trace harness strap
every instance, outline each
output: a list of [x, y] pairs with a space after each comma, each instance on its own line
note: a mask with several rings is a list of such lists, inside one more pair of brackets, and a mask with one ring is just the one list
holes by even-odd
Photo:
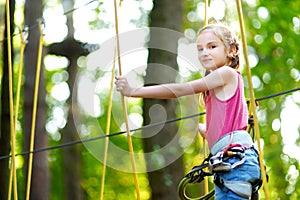
[[240, 131], [234, 131], [229, 133], [221, 138], [211, 147], [210, 151], [212, 155], [216, 155], [218, 152], [222, 151], [226, 152], [225, 151], [233, 147], [238, 146], [249, 147], [253, 146], [253, 142], [247, 131], [242, 130], [238, 130]]
[[262, 184], [262, 180], [260, 179], [252, 179], [247, 182], [241, 181], [227, 181], [221, 178], [216, 174], [214, 177], [214, 182], [219, 188], [225, 192], [231, 191], [240, 196], [245, 198], [252, 199], [256, 199], [257, 197], [257, 193]]
[[252, 192], [252, 187], [251, 183], [242, 181], [227, 181], [221, 178], [217, 175], [215, 175], [214, 180], [214, 182], [219, 188], [225, 192], [227, 192], [231, 191], [236, 194], [240, 196], [248, 199], [251, 198]]

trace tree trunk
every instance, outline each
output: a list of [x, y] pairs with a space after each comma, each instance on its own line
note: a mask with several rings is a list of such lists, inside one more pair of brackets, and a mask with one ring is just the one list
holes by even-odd
[[[37, 59], [40, 33], [39, 28], [36, 27], [38, 18], [39, 20], [42, 16], [42, 1], [31, 1], [27, 0], [25, 4], [25, 24], [32, 28], [29, 32], [28, 44], [24, 56], [24, 61], [25, 65], [24, 70], [25, 75], [24, 92], [24, 147], [25, 151], [29, 151], [29, 143], [31, 131], [32, 116], [33, 100], [35, 83]], [[30, 196], [30, 200], [38, 200], [49, 199], [49, 177], [48, 154], [47, 150], [33, 155], [33, 163]], [[38, 104], [36, 116], [35, 141], [34, 149], [44, 148], [48, 146], [48, 137], [45, 130], [46, 116], [45, 89], [43, 72], [43, 68], [41, 65], [41, 74], [40, 78]], [[27, 175], [28, 161], [28, 155], [25, 158], [25, 172]]]
[[[69, 76], [68, 83], [71, 95], [67, 101], [69, 108], [67, 118], [67, 123], [65, 127], [62, 131], [62, 142], [66, 143], [79, 140], [80, 139], [75, 125], [73, 115], [77, 115], [77, 97], [72, 94], [74, 88], [76, 83], [75, 82], [78, 70], [77, 69], [77, 59], [81, 56], [89, 54], [83, 47], [82, 43], [79, 42], [74, 39], [73, 14], [69, 14], [67, 17], [68, 37], [63, 41], [64, 42], [51, 44], [48, 48], [48, 54], [51, 54], [60, 56], [64, 56], [70, 61], [69, 65], [67, 69]], [[83, 189], [81, 185], [82, 153], [82, 145], [74, 145], [63, 149], [63, 163], [65, 187], [65, 195], [64, 199], [69, 200], [80, 200], [84, 199]], [[74, 3], [72, 0], [64, 0], [63, 3], [65, 12], [66, 11], [73, 9]]]
[[[184, 174], [183, 171], [183, 161], [181, 157], [177, 158], [175, 157], [183, 153], [178, 142], [178, 128], [175, 122], [164, 126], [157, 134], [151, 137], [149, 136], [154, 134], [155, 129], [147, 130], [143, 131], [144, 137], [144, 151], [151, 156], [146, 157], [149, 181], [152, 192], [152, 199], [167, 200], [171, 200], [178, 199], [177, 190], [177, 186]], [[149, 48], [149, 53], [147, 71], [145, 79], [145, 84], [147, 85], [164, 83], [169, 82], [175, 82], [177, 68], [177, 55], [168, 51], [153, 48]], [[171, 29], [173, 31], [181, 31], [183, 14], [183, 4], [182, 0], [154, 0], [154, 6], [150, 16], [150, 27], [162, 27]], [[144, 124], [154, 123], [168, 119], [176, 118], [176, 100], [144, 99], [143, 114], [144, 112]], [[172, 46], [176, 53], [178, 41], [165, 39], [160, 41], [164, 47]], [[158, 35], [154, 35], [150, 28], [150, 45], [161, 38], [169, 38], [166, 36]], [[153, 167], [168, 162], [171, 164], [167, 164], [160, 169], [152, 171]], [[151, 157], [155, 151], [163, 152]], [[151, 115], [152, 110], [156, 113]], [[170, 144], [172, 141], [172, 144], [167, 147], [166, 145]], [[161, 150], [166, 147], [166, 151]], [[159, 63], [159, 65], [155, 64], [150, 63]], [[162, 156], [159, 160], [158, 158]]]
[[[1, 111], [2, 109], [1, 117], [1, 121], [0, 144], [0, 156], [4, 156], [9, 155], [10, 151], [10, 116], [9, 95], [9, 91], [8, 68], [8, 57], [7, 40], [3, 40], [3, 72], [1, 88]], [[10, 171], [9, 170], [9, 158], [5, 159], [1, 159], [0, 162], [0, 199], [7, 199], [8, 195], [8, 185]], [[10, 23], [11, 25], [10, 30], [14, 30], [14, 20], [15, 0], [10, 1]], [[5, 19], [5, 30], [4, 37], [7, 38], [7, 24]], [[4, 17], [6, 20], [6, 12]], [[11, 53], [13, 54], [13, 50]]]
[[[66, 184], [65, 189], [66, 187], [65, 195], [66, 193], [66, 200], [80, 200], [84, 199], [82, 186], [81, 185], [81, 179], [82, 157], [82, 145], [74, 145], [63, 149], [64, 167], [64, 173]], [[76, 109], [73, 110], [73, 108], [76, 108], [76, 96], [74, 99], [72, 95], [69, 98], [68, 103], [69, 107], [68, 116], [66, 127], [62, 131], [62, 139], [63, 143], [79, 140], [80, 139], [77, 131], [74, 122], [73, 114], [76, 114]], [[77, 73], [77, 65], [76, 65], [78, 57], [69, 58], [71, 63], [68, 67], [69, 78], [68, 82], [71, 93], [72, 94], [74, 86]], [[70, 49], [74, 54], [75, 49]]]

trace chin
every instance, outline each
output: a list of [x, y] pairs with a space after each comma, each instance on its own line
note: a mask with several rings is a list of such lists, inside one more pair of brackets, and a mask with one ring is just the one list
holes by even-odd
[[204, 69], [210, 71], [216, 69], [216, 67], [214, 66], [204, 66]]

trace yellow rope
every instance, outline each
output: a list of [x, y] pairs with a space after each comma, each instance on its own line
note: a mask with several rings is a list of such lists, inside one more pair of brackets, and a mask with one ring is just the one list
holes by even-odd
[[[33, 102], [32, 121], [31, 131], [30, 140], [30, 147], [29, 151], [32, 152], [34, 148], [34, 137], [35, 131], [36, 115], [37, 109], [38, 95], [39, 83], [41, 67], [42, 54], [43, 48], [44, 39], [43, 30], [43, 22], [41, 19], [39, 22], [40, 37], [39, 42], [38, 56], [37, 58], [36, 75], [35, 84]], [[29, 154], [28, 165], [28, 172], [26, 192], [26, 200], [29, 200], [30, 196], [31, 179], [32, 173], [32, 167], [33, 157], [33, 153], [31, 153]]]
[[[205, 5], [204, 14], [204, 20], [203, 27], [207, 26], [208, 24], [208, 4], [209, 4], [208, 0], [204, 0]], [[209, 190], [208, 183], [208, 177], [206, 176], [205, 175], [203, 184], [204, 188], [204, 194], [208, 194]], [[206, 141], [203, 137], [203, 154], [205, 160], [207, 154], [206, 149]], [[204, 119], [203, 119], [204, 121], [206, 120]]]
[[[110, 84], [109, 101], [107, 113], [106, 130], [106, 135], [108, 135], [110, 131], [111, 119], [112, 102], [113, 96], [113, 87], [115, 72], [114, 74], [115, 68], [115, 62], [116, 54], [116, 50], [114, 50], [114, 62], [113, 62], [111, 78]], [[108, 151], [109, 137], [106, 137], [105, 140], [104, 155], [103, 162], [102, 175], [100, 193], [100, 200], [103, 200], [104, 194], [105, 177], [106, 171], [107, 155]]]
[[[139, 200], [140, 200], [140, 195], [139, 184], [136, 170], [136, 166], [135, 162], [134, 153], [131, 136], [130, 134], [130, 130], [128, 122], [128, 118], [127, 107], [125, 100], [125, 98], [122, 94], [122, 101], [123, 111], [126, 129], [127, 137], [128, 141], [128, 145], [130, 153], [131, 162], [133, 170], [134, 176], [134, 180], [137, 198]], [[119, 75], [122, 75], [121, 61], [120, 56], [120, 45], [119, 36], [118, 23], [117, 4], [116, 0], [114, 0], [114, 4], [115, 20], [115, 28], [116, 32], [117, 48], [118, 61], [119, 69]]]
[[[204, 27], [208, 25], [208, 7], [209, 3], [208, 0], [204, 0], [204, 14], [203, 27]], [[204, 194], [208, 194], [209, 190], [208, 183], [208, 177], [205, 176], [203, 182], [203, 186]], [[205, 159], [207, 154], [207, 148], [206, 141], [199, 133], [201, 139], [202, 138], [203, 138], [202, 142], [203, 148], [203, 159]], [[202, 97], [204, 96], [200, 95], [199, 96], [198, 101], [201, 108], [201, 105], [203, 105], [202, 100], [203, 102]], [[202, 123], [205, 123], [205, 118], [200, 119], [201, 124]], [[205, 72], [204, 73], [205, 75]]]
[[[21, 41], [20, 56], [19, 64], [18, 79], [16, 95], [15, 110], [14, 130], [15, 134], [16, 133], [16, 129], [18, 117], [19, 108], [20, 100], [21, 83], [22, 78], [23, 64], [23, 57], [25, 48], [27, 43], [28, 29], [28, 28], [23, 29], [23, 30], [19, 28], [19, 32], [21, 37]], [[17, 180], [15, 167], [16, 166], [12, 167], [10, 173], [10, 177], [8, 193], [8, 200], [12, 199], [11, 198], [12, 182], [17, 183]], [[17, 190], [15, 190], [14, 198], [18, 199], [17, 198]], [[15, 188], [17, 188], [17, 185], [14, 185]], [[11, 163], [14, 164], [15, 166], [15, 163]]]
[[256, 112], [256, 107], [254, 93], [253, 87], [252, 83], [251, 72], [249, 65], [248, 55], [247, 50], [247, 43], [245, 35], [245, 30], [241, 4], [240, 0], [236, 0], [238, 11], [240, 23], [239, 22], [240, 26], [243, 47], [245, 60], [246, 64], [246, 68], [248, 81], [250, 96], [250, 102], [251, 110], [253, 114], [254, 124], [254, 128], [256, 136], [256, 138], [258, 146], [259, 154], [259, 158], [261, 173], [262, 178], [263, 182], [263, 186], [265, 194], [265, 199], [268, 200], [268, 191], [266, 173], [263, 161], [263, 157], [261, 149], [260, 140], [260, 135], [258, 123], [258, 120]]
[[12, 52], [11, 40], [10, 19], [10, 4], [9, 0], [6, 0], [6, 14], [7, 34], [7, 41], [8, 61], [8, 66], [9, 86], [9, 97], [10, 117], [10, 127], [11, 147], [11, 156], [12, 154], [11, 161], [11, 173], [10, 177], [13, 176], [10, 180], [9, 185], [9, 192], [8, 196], [10, 199], [11, 192], [11, 188], [12, 180], [14, 180], [14, 199], [18, 199], [17, 192], [17, 181], [16, 177], [15, 156], [15, 135], [14, 120], [14, 116], [13, 95], [13, 81], [12, 60], [12, 56], [11, 52]]
[[208, 3], [209, 5], [208, 0], [204, 0], [205, 5], [204, 14], [204, 26], [203, 24], [204, 27], [208, 25]]
[[20, 99], [21, 87], [22, 79], [23, 63], [23, 59], [24, 51], [28, 41], [27, 42], [28, 32], [28, 27], [26, 27], [22, 30], [23, 29], [19, 29], [21, 40], [20, 56], [19, 63], [18, 80], [17, 86], [16, 97], [15, 120], [15, 129], [16, 127], [18, 118], [18, 114]]

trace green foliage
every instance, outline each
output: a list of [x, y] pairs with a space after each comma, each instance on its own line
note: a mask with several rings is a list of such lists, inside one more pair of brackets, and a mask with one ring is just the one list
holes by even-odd
[[[247, 31], [247, 37], [248, 45], [252, 47], [252, 52], [258, 57], [258, 64], [252, 68], [252, 75], [258, 77], [259, 81], [258, 86], [255, 90], [256, 97], [260, 97], [299, 87], [299, 69], [300, 61], [298, 55], [297, 57], [300, 30], [299, 29], [299, 11], [300, 5], [298, 1], [256, 1], [257, 5], [248, 6], [244, 3], [244, 9], [245, 23]], [[285, 103], [287, 95], [259, 102], [259, 112], [263, 112], [265, 116], [260, 122], [261, 126], [261, 136], [264, 141], [264, 150], [263, 152], [267, 167], [270, 177], [268, 185], [270, 189], [270, 198], [291, 199], [299, 198], [296, 188], [299, 178], [297, 174], [299, 171], [298, 161], [282, 152], [284, 147], [280, 130], [276, 131], [272, 130], [272, 124], [275, 119], [281, 119], [281, 110], [285, 107]], [[293, 183], [288, 181], [287, 177], [291, 166], [295, 166], [294, 174], [296, 178]], [[294, 72], [298, 72], [295, 77]]]
[[[260, 97], [299, 87], [300, 73], [300, 59], [298, 55], [300, 28], [300, 1], [274, 1], [260, 0], [248, 1], [244, 0], [243, 5], [244, 16], [249, 54], [256, 58], [256, 63], [251, 66], [252, 77], [256, 77], [255, 88], [255, 96]], [[258, 110], [261, 136], [264, 144], [263, 154], [269, 176], [269, 199], [300, 199], [299, 160], [295, 159], [295, 155], [287, 155], [284, 151], [284, 141], [281, 129], [273, 130], [272, 123], [276, 120], [282, 121], [281, 112], [286, 105], [286, 100], [291, 94], [260, 101]], [[97, 199], [99, 195], [103, 164], [99, 156], [90, 151], [90, 147], [99, 151], [103, 151], [104, 139], [79, 145], [85, 145], [83, 156], [82, 185], [84, 189], [86, 199]], [[135, 199], [135, 192], [133, 174], [120, 171], [107, 166], [105, 189], [105, 199]], [[63, 199], [64, 191], [62, 163], [62, 155], [61, 150], [53, 150], [48, 152], [51, 172], [51, 195], [50, 199], [55, 200]], [[202, 157], [199, 153], [203, 154], [202, 139], [189, 137], [195, 132], [190, 128], [195, 122], [181, 122], [183, 135], [187, 141], [193, 139], [191, 145], [185, 148], [184, 162], [187, 171], [202, 161]], [[83, 123], [91, 131], [84, 137], [91, 138], [104, 134], [106, 125], [108, 101], [108, 90], [104, 90], [99, 95], [101, 106], [101, 114], [97, 117], [96, 122], [101, 128], [101, 134], [94, 126], [95, 118], [87, 115], [83, 117]], [[60, 81], [52, 77], [58, 77], [65, 72], [65, 68], [46, 72], [46, 79], [47, 101], [49, 109], [48, 113], [49, 121], [52, 117], [52, 110], [56, 107], [66, 108], [65, 102], [59, 102], [49, 95], [52, 88]], [[191, 29], [197, 32], [204, 22], [197, 16], [193, 22], [189, 20], [195, 13], [197, 5], [202, 1], [188, 0], [184, 1], [186, 15], [191, 15], [184, 18], [184, 30]], [[123, 120], [121, 101], [118, 97], [112, 101], [115, 115], [111, 125], [110, 133], [120, 132], [119, 122]], [[103, 13], [101, 1], [95, 11], [95, 18], [91, 20], [90, 24], [93, 29], [105, 28], [110, 26], [98, 18]], [[150, 195], [149, 185], [146, 174], [138, 174], [141, 191], [143, 199], [149, 199]], [[120, 135], [109, 139], [112, 144], [124, 150], [128, 150], [127, 137]], [[24, 160], [18, 156], [18, 179], [19, 189], [24, 187]], [[180, 117], [192, 113], [184, 110], [189, 108], [191, 99], [182, 99], [177, 102], [184, 105], [182, 110], [177, 112]], [[141, 8], [141, 21], [134, 20], [138, 27], [147, 24], [147, 11]], [[133, 141], [135, 152], [142, 152], [142, 139], [134, 136]], [[56, 134], [51, 134], [50, 146], [60, 144], [59, 129]], [[99, 81], [107, 72], [97, 70], [93, 72], [92, 80]], [[17, 137], [17, 151], [20, 153], [23, 139], [20, 128]], [[142, 102], [129, 104], [129, 110], [136, 110], [136, 105], [141, 106]], [[191, 189], [193, 194], [198, 194], [198, 185]], [[109, 154], [109, 159], [121, 159], [113, 154]], [[186, 79], [193, 79], [200, 76], [196, 74]], [[292, 98], [295, 104], [300, 105], [296, 98]], [[299, 146], [300, 137], [294, 143]], [[25, 192], [20, 189], [20, 197]], [[254, 2], [253, 5], [247, 2]], [[246, 87], [246, 94], [249, 94]], [[83, 66], [82, 71], [86, 70]], [[66, 81], [63, 77], [62, 81]]]

